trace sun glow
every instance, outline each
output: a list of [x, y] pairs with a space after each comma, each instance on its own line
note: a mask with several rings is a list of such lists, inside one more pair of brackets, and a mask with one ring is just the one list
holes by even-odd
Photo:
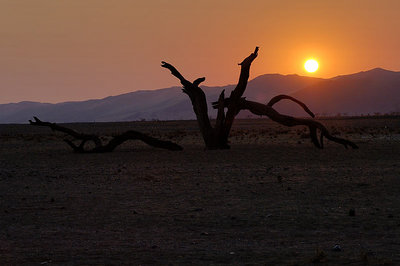
[[304, 67], [306, 71], [311, 73], [317, 71], [319, 66], [319, 65], [317, 61], [313, 59], [310, 59], [305, 62]]

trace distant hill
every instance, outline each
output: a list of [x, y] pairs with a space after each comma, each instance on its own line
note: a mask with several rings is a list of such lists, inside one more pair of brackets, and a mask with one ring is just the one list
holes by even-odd
[[[400, 112], [400, 72], [389, 71], [379, 68], [354, 74], [335, 77], [331, 79], [325, 80], [302, 89], [291, 95], [306, 103], [313, 112], [323, 115], [334, 115], [339, 113], [347, 115], [357, 115], [366, 114]], [[298, 114], [297, 110], [285, 104], [280, 107], [290, 114]]]
[[[244, 96], [248, 99], [266, 103], [274, 96], [280, 94], [289, 94], [306, 103], [314, 113], [329, 115], [334, 115], [339, 113], [351, 115], [396, 112], [400, 112], [400, 73], [377, 68], [369, 71], [327, 79], [314, 78], [295, 75], [265, 74], [250, 81]], [[181, 87], [172, 87], [158, 90], [139, 91], [108, 97], [103, 99], [74, 102], [66, 102], [54, 104], [33, 102], [25, 102], [5, 104], [0, 104], [0, 123], [26, 123], [33, 116], [37, 116], [43, 120], [58, 122], [94, 122], [148, 120], [172, 120], [191, 119], [195, 118], [189, 98], [181, 91]], [[209, 103], [216, 100], [222, 89], [226, 90], [227, 97], [235, 85], [228, 85], [221, 87], [202, 87], [206, 94]], [[277, 103], [276, 108], [283, 113], [304, 116], [304, 111], [294, 104], [289, 102]], [[253, 116], [249, 113], [242, 112], [239, 117]], [[215, 111], [210, 109], [210, 115], [215, 117]]]

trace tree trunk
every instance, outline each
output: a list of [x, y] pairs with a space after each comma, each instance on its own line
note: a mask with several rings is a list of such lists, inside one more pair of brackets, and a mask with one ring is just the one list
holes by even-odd
[[[228, 140], [229, 133], [235, 117], [240, 110], [238, 104], [238, 103], [246, 88], [251, 64], [258, 55], [258, 47], [256, 47], [255, 51], [242, 61], [243, 62], [238, 64], [241, 65], [241, 71], [238, 83], [235, 89], [231, 92], [230, 99], [233, 99], [228, 106], [225, 106], [224, 91], [222, 91], [217, 104], [218, 113], [215, 128], [212, 127], [209, 119], [207, 105], [206, 97], [203, 91], [198, 85], [206, 79], [204, 78], [198, 78], [192, 83], [185, 79], [175, 67], [170, 64], [163, 61], [162, 63], [162, 67], [169, 69], [174, 76], [178, 78], [183, 86], [183, 92], [188, 95], [192, 103], [193, 109], [195, 113], [204, 142], [207, 149], [229, 149]], [[225, 116], [224, 108], [227, 107], [228, 109]]]
[[178, 78], [183, 86], [183, 92], [188, 95], [192, 103], [193, 109], [196, 116], [201, 133], [207, 149], [218, 149], [220, 145], [219, 141], [216, 139], [218, 138], [214, 128], [211, 125], [208, 114], [208, 110], [207, 106], [206, 97], [203, 91], [198, 85], [206, 79], [204, 78], [199, 78], [192, 82], [190, 82], [183, 77], [175, 67], [170, 64], [163, 61], [161, 66], [168, 69], [171, 71], [171, 74]]

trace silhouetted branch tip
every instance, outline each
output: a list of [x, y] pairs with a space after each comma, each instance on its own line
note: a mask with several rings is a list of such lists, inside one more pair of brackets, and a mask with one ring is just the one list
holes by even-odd
[[193, 82], [194, 87], [195, 86], [199, 86], [199, 84], [205, 81], [205, 77], [202, 77], [197, 79]]
[[258, 54], [259, 48], [257, 45], [253, 54]]
[[256, 47], [253, 53], [251, 54], [240, 63], [237, 65], [245, 65], [249, 67], [250, 67], [251, 64], [258, 55], [259, 47]]

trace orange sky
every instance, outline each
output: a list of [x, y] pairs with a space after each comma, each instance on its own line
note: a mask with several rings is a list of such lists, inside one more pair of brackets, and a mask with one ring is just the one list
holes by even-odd
[[169, 72], [159, 66], [162, 59], [173, 64], [190, 80], [203, 76], [207, 78], [204, 85], [223, 85], [236, 83], [239, 70], [237, 63], [252, 52], [256, 46], [260, 46], [260, 54], [253, 64], [251, 77], [267, 73], [274, 73], [307, 75], [303, 68], [304, 61], [311, 56], [320, 62], [320, 69], [313, 76], [330, 77], [380, 67], [400, 71], [400, 0], [337, 0], [333, 1], [259, 0], [200, 0], [196, 1], [178, 0], [151, 0], [145, 1], [111, 0], [0, 0], [0, 103], [16, 102], [26, 100], [46, 102], [55, 102], [105, 97], [141, 89], [154, 89], [179, 85]]

